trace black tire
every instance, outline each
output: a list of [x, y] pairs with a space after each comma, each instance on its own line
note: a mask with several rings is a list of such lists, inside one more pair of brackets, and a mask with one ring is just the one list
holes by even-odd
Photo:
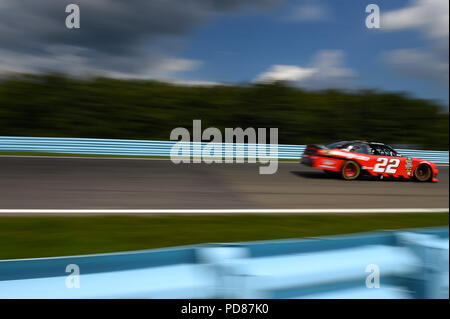
[[430, 166], [426, 164], [419, 164], [414, 171], [414, 176], [417, 181], [421, 182], [425, 182], [430, 181], [430, 180], [432, 177], [432, 170]]
[[358, 163], [352, 160], [348, 160], [342, 165], [341, 170], [341, 175], [344, 180], [355, 180], [360, 177], [361, 173], [361, 168]]

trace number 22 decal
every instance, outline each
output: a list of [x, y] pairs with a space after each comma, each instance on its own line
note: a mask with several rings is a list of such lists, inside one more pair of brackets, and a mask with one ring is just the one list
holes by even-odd
[[[377, 161], [378, 162], [374, 167], [373, 172], [395, 174], [400, 163], [400, 160], [398, 159], [378, 158]], [[388, 163], [389, 161], [389, 165], [387, 165]]]

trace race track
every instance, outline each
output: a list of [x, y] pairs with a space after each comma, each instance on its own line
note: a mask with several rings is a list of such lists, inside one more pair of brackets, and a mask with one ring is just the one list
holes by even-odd
[[379, 181], [369, 180], [347, 181], [329, 178], [321, 172], [296, 163], [280, 162], [278, 172], [273, 175], [259, 175], [259, 164], [175, 164], [167, 160], [83, 158], [0, 157], [0, 209], [38, 208], [45, 209], [105, 209], [109, 208], [156, 209], [206, 208], [210, 209], [231, 208], [262, 208], [266, 209], [313, 208], [444, 208], [449, 206], [449, 167], [439, 167], [439, 183], [419, 183], [407, 181]]

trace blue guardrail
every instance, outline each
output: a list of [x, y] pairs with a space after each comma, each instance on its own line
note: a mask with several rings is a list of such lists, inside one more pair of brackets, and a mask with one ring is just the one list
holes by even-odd
[[[166, 157], [170, 156], [171, 149], [178, 142], [174, 141], [129, 140], [119, 139], [68, 138], [19, 137], [0, 136], [0, 151], [9, 152], [39, 152], [63, 154], [81, 154], [104, 155], [145, 156], [159, 156]], [[445, 164], [449, 164], [449, 151], [443, 151], [415, 150], [409, 149], [396, 149], [401, 155], [419, 158]], [[299, 159], [304, 150], [305, 145], [292, 145], [278, 144], [277, 158], [282, 159]], [[221, 144], [214, 144], [222, 149], [223, 155], [227, 149], [232, 150], [233, 157], [239, 156], [246, 157], [255, 157], [251, 152], [249, 156], [249, 144], [235, 144], [219, 143]], [[211, 144], [206, 142], [198, 143], [188, 143], [190, 148], [190, 154], [196, 155], [201, 153], [205, 146]], [[268, 145], [258, 145], [265, 151], [266, 157], [270, 157], [270, 150]], [[181, 152], [177, 155], [182, 155]]]
[[19, 298], [87, 298], [94, 299], [117, 298], [182, 298], [186, 299], [203, 298], [305, 298], [309, 299], [326, 298], [402, 299], [413, 298], [436, 298], [449, 299], [449, 227], [392, 231], [381, 231], [351, 235], [270, 241], [201, 245], [107, 254], [0, 261], [0, 299]]

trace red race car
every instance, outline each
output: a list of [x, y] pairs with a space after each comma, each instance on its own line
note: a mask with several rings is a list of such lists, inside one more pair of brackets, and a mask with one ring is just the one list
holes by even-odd
[[346, 180], [354, 180], [364, 174], [374, 176], [379, 178], [390, 177], [412, 179], [422, 182], [432, 181], [437, 182], [437, 178], [438, 170], [435, 164], [429, 161], [416, 158], [406, 157], [400, 155], [391, 147], [382, 143], [359, 141], [341, 141], [324, 146], [320, 145], [307, 145], [301, 158], [301, 163], [316, 168], [321, 169], [331, 175], [339, 175]]

